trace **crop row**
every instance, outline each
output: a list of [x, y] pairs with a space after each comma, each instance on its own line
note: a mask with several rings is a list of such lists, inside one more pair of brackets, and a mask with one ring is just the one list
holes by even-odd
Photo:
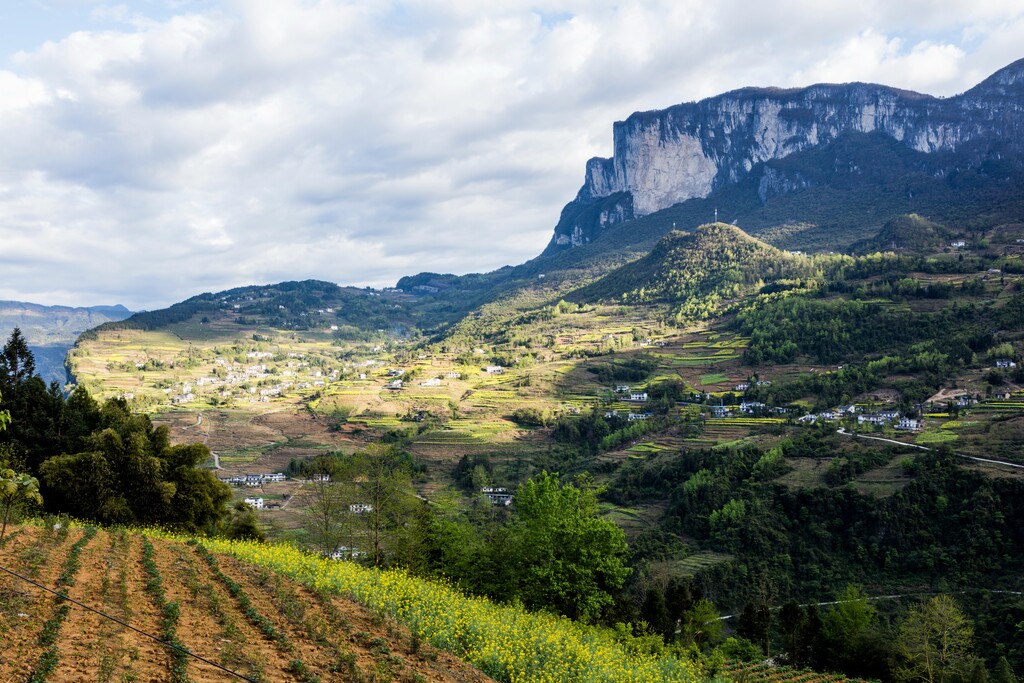
[[172, 646], [172, 671], [171, 680], [176, 683], [188, 682], [187, 671], [189, 656], [185, 647], [178, 639], [176, 635], [177, 626], [180, 615], [180, 604], [176, 601], [167, 601], [163, 585], [163, 580], [154, 559], [154, 548], [149, 540], [145, 536], [142, 540], [143, 546], [143, 567], [147, 575], [146, 588], [161, 615], [161, 637], [165, 643]]

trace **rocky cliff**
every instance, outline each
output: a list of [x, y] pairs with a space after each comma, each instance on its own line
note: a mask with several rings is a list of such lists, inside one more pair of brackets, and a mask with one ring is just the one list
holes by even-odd
[[694, 198], [707, 197], [718, 188], [738, 182], [753, 173], [758, 174], [760, 200], [806, 187], [810, 180], [772, 168], [764, 163], [829, 143], [848, 133], [879, 133], [890, 137], [911, 149], [933, 155], [949, 155], [951, 164], [973, 163], [995, 158], [1024, 158], [1024, 58], [1006, 67], [965, 93], [946, 99], [872, 84], [816, 85], [801, 89], [745, 88], [697, 102], [680, 104], [661, 111], [639, 112], [613, 126], [614, 145], [613, 158], [594, 158], [587, 162], [585, 182], [575, 199], [564, 209], [549, 250], [587, 244], [609, 225], [628, 221]]

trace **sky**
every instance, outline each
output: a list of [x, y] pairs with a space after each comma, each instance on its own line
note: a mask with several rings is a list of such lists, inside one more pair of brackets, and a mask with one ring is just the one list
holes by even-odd
[[872, 81], [946, 97], [963, 91], [1024, 54], [1024, 4], [1019, 0], [763, 0], [586, 1], [454, 0], [141, 0], [121, 4], [89, 0], [0, 0], [0, 298], [55, 305], [123, 304], [135, 310], [161, 308], [196, 294], [238, 286], [314, 278], [345, 284], [382, 287], [414, 272], [481, 272], [533, 258], [547, 244], [561, 209], [579, 191], [587, 158], [612, 154], [612, 123], [638, 110], [657, 109], [750, 85], [791, 87], [823, 82]]

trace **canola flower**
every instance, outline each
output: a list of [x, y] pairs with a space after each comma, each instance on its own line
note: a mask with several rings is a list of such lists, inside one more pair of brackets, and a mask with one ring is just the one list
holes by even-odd
[[[454, 654], [497, 680], [512, 683], [643, 683], [666, 682], [695, 683], [705, 678], [697, 663], [672, 657], [635, 654], [628, 651], [605, 630], [583, 626], [565, 618], [543, 613], [532, 613], [514, 606], [498, 605], [486, 599], [466, 596], [447, 583], [414, 578], [403, 571], [368, 569], [351, 562], [326, 559], [305, 552], [293, 546], [218, 539], [201, 540], [210, 551], [229, 554], [245, 562], [271, 569], [320, 590], [346, 595], [377, 612], [390, 615], [425, 642]], [[158, 530], [146, 530], [146, 534], [180, 542], [186, 538]]]

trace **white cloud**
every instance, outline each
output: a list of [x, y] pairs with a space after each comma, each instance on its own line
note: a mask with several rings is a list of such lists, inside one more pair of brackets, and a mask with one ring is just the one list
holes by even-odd
[[420, 270], [479, 271], [526, 260], [542, 250], [563, 204], [578, 190], [587, 157], [611, 153], [611, 123], [639, 109], [659, 108], [748, 85], [805, 85], [818, 81], [877, 81], [938, 94], [960, 92], [1016, 58], [1024, 39], [1024, 15], [1016, 2], [915, 0], [907, 2], [828, 3], [788, 0], [772, 3], [675, 1], [630, 3], [580, 0], [473, 2], [458, 0], [359, 2], [287, 0], [157, 3], [139, 1], [110, 5], [86, 1], [92, 20], [11, 56], [0, 78], [0, 297], [79, 305], [117, 301], [139, 307], [164, 306], [194, 293], [250, 283], [313, 277], [345, 283], [383, 285]]

